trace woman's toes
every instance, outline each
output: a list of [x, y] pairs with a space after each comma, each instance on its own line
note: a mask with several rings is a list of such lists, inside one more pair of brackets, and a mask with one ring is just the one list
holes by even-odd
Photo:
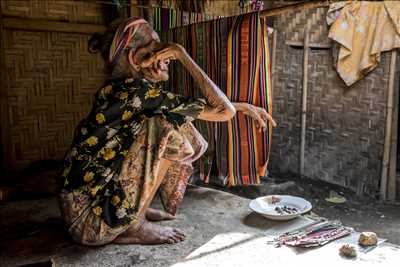
[[186, 236], [184, 234], [180, 233], [176, 233], [174, 234], [180, 238], [184, 239]]
[[184, 236], [183, 234], [178, 232], [173, 228], [171, 229], [170, 230], [168, 234], [168, 241], [173, 240], [173, 243], [178, 243], [183, 241], [184, 240]]
[[168, 238], [166, 242], [168, 244], [174, 244], [175, 242], [172, 238]]
[[173, 232], [174, 232], [181, 235], [185, 235], [182, 231], [176, 228], [173, 228]]
[[165, 217], [163, 217], [167, 220], [173, 220], [177, 218], [173, 215], [168, 213], [165, 213]]
[[174, 233], [175, 233], [181, 236], [185, 237], [185, 234], [180, 230], [175, 228], [173, 229]]
[[171, 236], [169, 239], [173, 240], [173, 243], [177, 243], [181, 241], [176, 237], [175, 236]]
[[179, 241], [180, 242], [184, 241], [185, 239], [185, 237], [183, 236], [178, 236], [180, 235], [176, 236], [176, 237]]
[[175, 216], [167, 212], [163, 211], [160, 210], [159, 212], [160, 216], [162, 219], [163, 220], [172, 220], [176, 218]]
[[185, 239], [185, 235], [181, 233], [176, 232], [174, 233], [175, 239], [176, 237], [179, 241], [183, 241]]

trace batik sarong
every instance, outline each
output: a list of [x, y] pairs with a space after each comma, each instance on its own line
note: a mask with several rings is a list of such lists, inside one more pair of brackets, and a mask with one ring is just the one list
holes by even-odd
[[[205, 150], [207, 144], [191, 123], [202, 111], [205, 106], [205, 101], [201, 99], [193, 99], [162, 90], [159, 85], [143, 80], [124, 79], [110, 81], [97, 92], [91, 113], [77, 127], [73, 143], [66, 156], [64, 170], [59, 179], [61, 188], [60, 201], [62, 214], [71, 235], [77, 242], [88, 245], [100, 245], [110, 242], [130, 226], [138, 222], [145, 212], [145, 208], [153, 198], [158, 188], [166, 211], [175, 214], [183, 195], [192, 170], [192, 164]], [[161, 158], [173, 163], [162, 180], [159, 176]]]

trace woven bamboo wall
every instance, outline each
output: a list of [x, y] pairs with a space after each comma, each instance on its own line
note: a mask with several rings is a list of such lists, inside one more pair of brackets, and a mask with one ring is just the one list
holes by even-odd
[[[38, 0], [10, 1], [1, 1], [1, 6], [3, 21], [10, 17], [18, 20], [11, 26], [3, 25], [2, 33], [2, 72], [3, 82], [1, 88], [2, 105], [1, 110], [7, 114], [2, 114], [0, 123], [3, 149], [2, 148], [3, 167], [9, 170], [19, 170], [25, 167], [31, 162], [43, 159], [61, 159], [71, 142], [74, 128], [77, 124], [88, 112], [91, 106], [91, 100], [94, 93], [104, 80], [103, 62], [98, 55], [92, 55], [87, 52], [87, 42], [91, 33], [84, 30], [89, 26], [94, 27], [103, 23], [101, 9], [97, 6], [75, 1], [64, 1], [52, 0], [46, 1]], [[22, 17], [27, 25], [36, 25], [34, 30], [23, 30], [20, 24]], [[54, 25], [55, 21], [65, 23], [65, 27], [60, 32], [56, 29], [50, 30]], [[73, 27], [68, 27], [69, 23], [75, 23]]]
[[[309, 58], [308, 105], [306, 133], [305, 176], [341, 185], [360, 193], [375, 194], [379, 189], [379, 184], [383, 149], [390, 54], [385, 53], [378, 68], [351, 88], [347, 88], [337, 74], [333, 67], [331, 50], [311, 50]], [[302, 88], [302, 75], [303, 49], [294, 48], [284, 43], [297, 34], [304, 31], [305, 23], [300, 23], [294, 28], [295, 23], [289, 20], [305, 16], [293, 14], [285, 17], [278, 17], [275, 24], [278, 34], [276, 61], [276, 70], [274, 94], [274, 116], [280, 125], [274, 130], [272, 154], [270, 164], [271, 173], [285, 173], [298, 175], [299, 171], [300, 131]], [[310, 42], [324, 43], [328, 39], [326, 30], [324, 35]], [[324, 25], [324, 16], [320, 16], [320, 22], [312, 22], [317, 24]], [[308, 14], [312, 11], [307, 11], [307, 16], [312, 19], [317, 17]], [[301, 35], [297, 35], [297, 41], [302, 41]]]
[[308, 22], [310, 26], [310, 43], [328, 46], [332, 43], [329, 38], [327, 38], [329, 29], [325, 22], [326, 12], [326, 8], [317, 8], [315, 9], [309, 9], [302, 12], [291, 12], [285, 15], [280, 17], [280, 24], [285, 26], [285, 42], [290, 42], [294, 43], [303, 41], [303, 33], [304, 25], [307, 25]]

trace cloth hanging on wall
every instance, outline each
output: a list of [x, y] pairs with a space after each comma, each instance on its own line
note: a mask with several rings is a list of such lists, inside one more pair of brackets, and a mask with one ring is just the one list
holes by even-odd
[[[229, 17], [172, 29], [162, 34], [162, 40], [179, 43], [184, 46], [190, 55], [209, 76], [233, 102], [245, 102], [266, 108], [268, 112], [272, 114], [272, 104], [270, 82], [268, 40], [266, 20], [259, 17], [259, 13], [250, 13], [235, 18]], [[209, 149], [199, 163], [200, 177], [207, 182], [216, 177], [215, 182], [226, 185], [256, 184], [265, 173], [268, 161], [271, 143], [272, 127], [268, 124], [268, 130], [261, 133], [257, 132], [253, 120], [239, 113], [234, 119], [227, 123], [216, 123], [196, 121], [196, 126], [207, 140], [209, 145]], [[180, 66], [174, 64], [167, 87], [169, 90], [192, 96], [199, 96], [200, 90], [194, 82], [189, 73]], [[212, 162], [216, 162], [217, 176], [210, 176]]]
[[337, 71], [345, 83], [349, 86], [361, 79], [369, 72], [376, 68], [380, 61], [380, 53], [386, 51], [400, 47], [400, 2], [396, 1], [368, 2], [370, 1], [346, 1], [331, 4], [327, 14], [327, 21], [330, 27], [329, 37], [335, 41], [340, 45], [335, 63]]
[[[231, 30], [228, 39], [227, 60], [228, 64], [227, 71], [227, 96], [234, 102], [245, 102], [265, 108], [268, 112], [272, 114], [269, 62], [267, 25], [265, 19], [260, 19], [258, 12], [253, 14], [237, 17]], [[229, 184], [233, 185], [238, 184], [251, 184], [259, 182], [259, 177], [265, 174], [271, 142], [272, 132], [271, 125], [266, 133], [258, 133], [254, 123], [250, 118], [240, 113], [228, 123], [228, 134], [229, 144], [228, 148], [229, 158]]]
[[158, 0], [158, 5], [165, 8], [169, 8], [186, 11], [189, 12], [204, 13], [205, 9], [205, 1], [203, 0]]
[[158, 33], [163, 32], [176, 27], [184, 26], [189, 24], [201, 22], [215, 19], [220, 17], [208, 15], [201, 13], [189, 12], [180, 10], [172, 9], [158, 7], [153, 9], [153, 13], [154, 23], [153, 27]]

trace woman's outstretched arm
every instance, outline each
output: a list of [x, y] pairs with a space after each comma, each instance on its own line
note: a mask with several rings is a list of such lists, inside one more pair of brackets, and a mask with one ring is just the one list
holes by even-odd
[[207, 101], [207, 105], [202, 113], [198, 117], [198, 119], [209, 121], [228, 121], [235, 115], [236, 111], [234, 106], [220, 89], [207, 75], [194, 61], [188, 54], [184, 48], [178, 44], [170, 43], [160, 51], [155, 53], [150, 59], [143, 62], [141, 66], [146, 67], [160, 60], [179, 60], [185, 68], [191, 75], [197, 83]]
[[202, 113], [198, 117], [198, 119], [209, 121], [227, 121], [234, 117], [237, 111], [243, 112], [246, 115], [251, 117], [255, 120], [260, 131], [267, 128], [268, 121], [272, 122], [272, 127], [276, 127], [276, 123], [270, 114], [265, 109], [246, 103], [232, 103], [220, 89], [207, 75], [194, 61], [188, 54], [184, 48], [178, 44], [171, 43], [165, 45], [163, 49], [157, 52], [149, 59], [142, 63], [142, 67], [147, 67], [161, 60], [179, 60], [198, 84], [203, 94], [206, 98], [208, 104]]

